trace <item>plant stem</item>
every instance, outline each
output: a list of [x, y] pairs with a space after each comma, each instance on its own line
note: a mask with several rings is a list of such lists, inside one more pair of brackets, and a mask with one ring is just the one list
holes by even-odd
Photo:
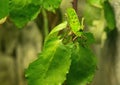
[[77, 4], [78, 0], [73, 0], [72, 4], [74, 9], [75, 9], [76, 13], [77, 11]]
[[49, 32], [48, 24], [48, 20], [46, 11], [43, 9], [42, 12], [44, 25], [44, 37], [45, 39], [48, 34]]

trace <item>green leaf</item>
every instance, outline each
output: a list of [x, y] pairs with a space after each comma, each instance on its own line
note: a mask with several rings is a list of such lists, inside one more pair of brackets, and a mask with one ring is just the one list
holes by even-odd
[[52, 29], [52, 30], [47, 37], [46, 36], [45, 42], [49, 39], [54, 38], [59, 34], [57, 33], [67, 27], [67, 21], [64, 21], [64, 22], [58, 25]]
[[49, 11], [53, 11], [54, 12], [56, 8], [58, 8], [59, 7], [62, 0], [32, 0], [33, 3], [37, 5], [39, 5], [44, 9], [48, 10]]
[[57, 33], [61, 30], [62, 30], [67, 27], [67, 21], [64, 21], [64, 22], [53, 28], [51, 32], [48, 34], [51, 35], [55, 33]]
[[91, 81], [92, 81], [96, 68], [96, 58], [89, 48], [87, 48], [77, 43], [76, 45], [77, 46], [73, 48], [73, 52], [71, 58], [72, 56], [72, 61], [69, 73], [67, 76], [67, 80], [66, 81], [67, 85], [85, 85]]
[[8, 16], [9, 12], [9, 0], [0, 0], [0, 19], [4, 18], [4, 17]]
[[47, 9], [49, 11], [53, 11], [54, 12], [56, 8], [58, 8], [59, 7], [62, 0], [44, 0], [43, 4], [43, 8]]
[[58, 8], [61, 2], [61, 0], [11, 0], [8, 2], [10, 2], [9, 6], [10, 4], [9, 10], [10, 8], [10, 17], [11, 19], [15, 24], [17, 26], [20, 28], [21, 28], [26, 24], [27, 24], [28, 21], [35, 19], [40, 12], [42, 7], [43, 10], [47, 9], [45, 10], [51, 11], [55, 11], [56, 8]]
[[113, 30], [115, 28], [116, 24], [114, 11], [112, 7], [108, 1], [109, 0], [105, 1], [103, 6], [104, 10], [104, 15], [108, 26], [109, 30]]
[[32, 0], [11, 0], [10, 3], [10, 17], [11, 19], [15, 24], [17, 26], [20, 28], [24, 26], [28, 21], [35, 19], [40, 11], [40, 6], [38, 5], [32, 4], [34, 3], [30, 1]]
[[83, 37], [81, 37], [76, 40], [80, 43], [79, 44], [85, 45], [84, 46], [86, 45], [89, 46], [95, 42], [95, 39], [92, 33], [88, 32], [84, 32], [82, 36]]
[[70, 59], [71, 55], [71, 51], [69, 47], [70, 46], [64, 46], [61, 41], [56, 38], [52, 38], [52, 39], [47, 40], [45, 44], [42, 52], [39, 56], [37, 60], [30, 64], [29, 67], [26, 72], [26, 76], [28, 80], [28, 85], [63, 85], [61, 84], [65, 81], [66, 77], [67, 72], [68, 73], [71, 61]]

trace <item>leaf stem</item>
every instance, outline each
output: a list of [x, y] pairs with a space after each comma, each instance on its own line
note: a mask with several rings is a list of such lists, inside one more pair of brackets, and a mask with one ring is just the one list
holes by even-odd
[[42, 12], [44, 25], [44, 38], [46, 38], [46, 36], [47, 36], [49, 32], [48, 21], [47, 14], [45, 10], [43, 8]]

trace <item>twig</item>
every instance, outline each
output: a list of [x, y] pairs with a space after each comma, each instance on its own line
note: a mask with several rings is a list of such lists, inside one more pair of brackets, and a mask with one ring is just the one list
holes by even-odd
[[75, 9], [76, 13], [77, 11], [77, 4], [78, 0], [73, 0], [72, 4], [74, 9]]

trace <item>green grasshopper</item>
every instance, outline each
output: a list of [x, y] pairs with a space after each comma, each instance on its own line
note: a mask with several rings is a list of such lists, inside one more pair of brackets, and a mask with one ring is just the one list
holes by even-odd
[[80, 23], [77, 15], [74, 9], [73, 8], [69, 8], [68, 10], [67, 8], [67, 17], [68, 23], [73, 33], [78, 37], [80, 37], [82, 35], [84, 26], [83, 23], [84, 19], [83, 17], [80, 25]]

